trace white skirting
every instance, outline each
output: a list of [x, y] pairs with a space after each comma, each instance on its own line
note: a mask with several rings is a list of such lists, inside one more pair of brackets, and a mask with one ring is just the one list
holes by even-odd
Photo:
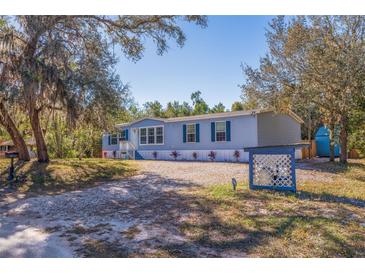
[[[236, 150], [239, 151], [239, 156], [237, 160], [234, 154], [235, 150], [180, 150], [177, 151], [179, 155], [176, 160], [202, 161], [212, 161], [208, 155], [213, 151], [216, 153], [215, 161], [224, 162], [237, 162], [235, 161], [244, 162], [248, 162], [248, 153], [242, 150]], [[156, 159], [163, 160], [174, 160], [174, 157], [171, 155], [172, 151], [170, 150], [162, 150], [156, 151], [157, 155]], [[153, 156], [154, 151], [145, 151], [137, 150], [144, 159], [155, 159], [154, 154]], [[197, 155], [196, 160], [193, 156], [194, 151]]]
[[[214, 161], [225, 162], [236, 162], [237, 160], [240, 162], [248, 162], [249, 158], [249, 154], [240, 149], [238, 159], [234, 156], [235, 150], [213, 150], [217, 154]], [[201, 161], [211, 161], [210, 157], [208, 156], [212, 150], [178, 150], [179, 155], [176, 160]], [[149, 160], [174, 160], [174, 157], [171, 155], [172, 151], [170, 150], [158, 150], [154, 151], [148, 150], [138, 150], [138, 152], [144, 159]], [[103, 157], [107, 158], [125, 158], [124, 154], [119, 151], [115, 151], [115, 157], [113, 151], [103, 151]], [[295, 152], [295, 159], [301, 159], [302, 155], [301, 149], [297, 149]], [[196, 160], [193, 156], [194, 151], [197, 155]], [[154, 152], [158, 152], [155, 159]]]

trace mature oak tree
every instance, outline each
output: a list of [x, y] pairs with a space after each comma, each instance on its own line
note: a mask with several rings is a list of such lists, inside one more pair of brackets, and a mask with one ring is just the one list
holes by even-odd
[[[259, 69], [253, 69], [248, 66], [244, 66], [244, 72], [247, 77], [246, 83], [242, 86], [244, 95], [251, 97], [255, 97], [261, 106], [272, 107], [280, 111], [300, 109], [308, 113], [308, 117], [311, 117], [313, 112], [319, 112], [324, 123], [329, 125], [332, 135], [336, 124], [340, 124], [341, 155], [340, 159], [343, 163], [347, 162], [347, 148], [349, 125], [349, 121], [352, 111], [358, 107], [358, 102], [365, 97], [365, 16], [314, 16], [306, 17], [298, 16], [287, 20], [283, 17], [275, 18], [270, 24], [270, 29], [267, 33], [267, 40], [269, 51], [267, 55], [261, 59]], [[331, 147], [333, 152], [333, 141]]]
[[157, 51], [160, 55], [168, 49], [167, 41], [172, 37], [181, 47], [185, 41], [185, 36], [178, 24], [181, 20], [195, 23], [201, 26], [206, 26], [206, 18], [201, 16], [17, 16], [2, 18], [3, 25], [0, 38], [2, 53], [2, 62], [16, 68], [22, 83], [22, 93], [23, 103], [28, 113], [37, 147], [38, 160], [46, 163], [49, 159], [43, 132], [40, 121], [40, 114], [44, 109], [55, 107], [55, 105], [64, 106], [69, 110], [73, 111], [72, 105], [83, 96], [74, 89], [75, 80], [70, 83], [70, 79], [74, 79], [75, 70], [88, 55], [96, 55], [106, 52], [111, 52], [115, 46], [120, 47], [123, 53], [129, 58], [136, 61], [142, 57], [144, 48], [143, 43], [145, 37], [150, 38], [157, 44]]

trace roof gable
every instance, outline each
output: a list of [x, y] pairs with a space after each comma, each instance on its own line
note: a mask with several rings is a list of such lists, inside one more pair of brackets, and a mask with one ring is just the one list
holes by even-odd
[[165, 122], [165, 119], [152, 117], [147, 117], [143, 118], [133, 121], [129, 123], [126, 123], [118, 124], [115, 126], [119, 128], [126, 127], [139, 123], [143, 121], [149, 120], [156, 121], [160, 121]]

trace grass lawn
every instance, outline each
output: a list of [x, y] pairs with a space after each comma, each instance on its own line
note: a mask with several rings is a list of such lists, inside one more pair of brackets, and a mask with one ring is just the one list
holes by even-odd
[[[35, 160], [28, 162], [16, 164], [16, 175], [25, 174], [26, 182], [22, 183], [17, 186], [17, 192], [30, 194], [41, 193], [54, 194], [86, 187], [92, 186], [101, 181], [115, 180], [134, 175], [137, 170], [135, 164], [132, 162], [110, 159], [93, 158], [89, 159], [56, 159], [52, 160], [48, 163], [40, 163]], [[1, 182], [6, 182], [7, 173], [7, 169], [9, 165], [9, 159], [0, 159]]]
[[[358, 160], [346, 166], [330, 163], [318, 164], [316, 172], [333, 172], [339, 175], [332, 182], [319, 182], [313, 181], [299, 182], [298, 192], [294, 194], [269, 191], [249, 191], [247, 182], [240, 184], [237, 191], [233, 192], [230, 185], [215, 185], [190, 194], [195, 196], [195, 201], [192, 205], [193, 213], [180, 227], [181, 232], [194, 243], [201, 246], [233, 254], [237, 251], [244, 251], [248, 256], [257, 257], [365, 257], [365, 160]], [[172, 255], [167, 252], [167, 256]]]

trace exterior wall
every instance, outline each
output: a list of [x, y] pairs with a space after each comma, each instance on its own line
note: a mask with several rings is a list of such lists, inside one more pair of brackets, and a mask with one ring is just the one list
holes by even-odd
[[109, 134], [103, 134], [102, 139], [102, 150], [105, 151], [110, 151], [119, 150], [119, 144], [115, 145], [110, 145], [108, 144], [108, 140]]
[[[257, 146], [257, 128], [256, 117], [252, 116], [242, 116], [238, 117], [198, 120], [192, 121], [167, 122], [146, 120], [132, 125], [131, 129], [139, 127], [163, 125], [164, 127], [164, 145], [138, 145], [138, 150], [150, 150], [154, 151], [161, 150], [201, 150], [242, 149], [246, 146]], [[221, 142], [211, 142], [211, 123], [216, 121], [231, 121], [231, 141]], [[183, 124], [198, 123], [200, 124], [200, 142], [195, 143], [183, 142]]]
[[291, 117], [287, 115], [283, 114], [276, 114], [272, 112], [268, 112], [264, 113], [259, 113], [257, 116], [258, 142], [258, 146], [273, 145], [283, 145], [293, 143], [297, 143], [301, 141], [301, 124]]

